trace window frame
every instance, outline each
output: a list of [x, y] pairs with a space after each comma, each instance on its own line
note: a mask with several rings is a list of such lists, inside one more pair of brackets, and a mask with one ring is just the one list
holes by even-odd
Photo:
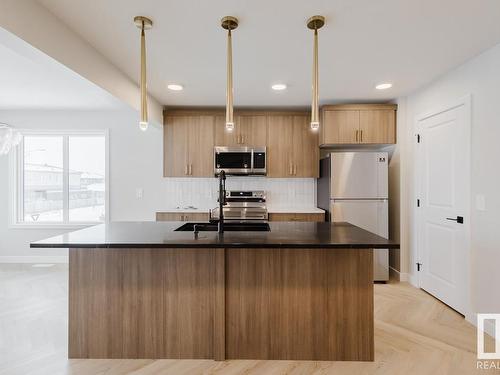
[[[10, 181], [10, 200], [9, 198], [10, 224], [10, 228], [35, 228], [42, 229], [46, 228], [61, 229], [75, 229], [107, 223], [110, 221], [109, 200], [109, 129], [95, 130], [49, 130], [21, 129], [20, 132], [23, 137], [21, 141], [9, 155], [10, 173], [9, 179]], [[26, 222], [23, 220], [24, 190], [23, 172], [24, 162], [24, 136], [63, 136], [63, 222]], [[69, 221], [69, 175], [68, 171], [69, 155], [69, 136], [104, 136], [105, 152], [105, 221], [84, 221], [86, 222]]]

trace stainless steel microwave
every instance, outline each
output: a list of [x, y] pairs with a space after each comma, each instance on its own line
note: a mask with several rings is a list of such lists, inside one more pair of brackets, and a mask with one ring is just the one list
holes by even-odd
[[235, 175], [266, 175], [266, 147], [236, 147], [216, 146], [214, 149], [214, 174], [217, 175], [222, 171], [226, 171], [226, 174]]

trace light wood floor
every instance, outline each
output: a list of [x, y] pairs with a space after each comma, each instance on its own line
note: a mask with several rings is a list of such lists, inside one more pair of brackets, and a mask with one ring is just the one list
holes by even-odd
[[28, 265], [0, 265], [0, 375], [31, 374], [106, 374], [110, 375], [129, 374], [141, 375], [160, 374], [218, 374], [222, 375], [237, 374], [287, 374], [300, 375], [305, 374], [366, 375], [373, 374], [388, 375], [395, 374], [414, 375], [433, 374], [491, 374], [500, 372], [492, 370], [476, 370], [476, 332], [474, 327], [468, 323], [458, 314], [424, 292], [406, 284], [376, 284], [375, 292], [375, 362], [249, 361], [236, 361], [216, 362], [208, 360], [67, 360], [67, 266], [61, 265], [50, 268], [33, 268]]

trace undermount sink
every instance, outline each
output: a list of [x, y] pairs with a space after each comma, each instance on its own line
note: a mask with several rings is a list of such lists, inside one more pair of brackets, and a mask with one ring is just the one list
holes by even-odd
[[[270, 231], [269, 223], [237, 223], [225, 222], [224, 225], [224, 231]], [[217, 223], [211, 223], [205, 222], [201, 223], [197, 222], [189, 222], [191, 223], [186, 223], [174, 230], [177, 231], [194, 231], [196, 225], [198, 231], [217, 231], [218, 227]]]

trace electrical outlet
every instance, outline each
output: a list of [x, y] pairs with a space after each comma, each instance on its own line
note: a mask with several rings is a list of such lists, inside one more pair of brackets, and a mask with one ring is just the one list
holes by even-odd
[[480, 211], [486, 211], [486, 205], [485, 196], [482, 194], [477, 194], [476, 197], [476, 209]]
[[138, 199], [142, 199], [143, 197], [143, 188], [136, 188], [136, 198]]

